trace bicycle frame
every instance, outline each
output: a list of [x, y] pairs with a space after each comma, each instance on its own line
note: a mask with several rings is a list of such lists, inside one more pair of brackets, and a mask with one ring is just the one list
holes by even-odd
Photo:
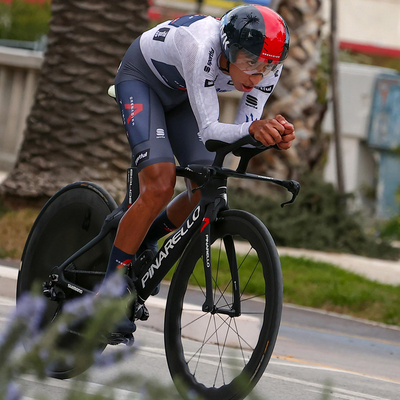
[[[206, 304], [202, 307], [207, 311], [213, 309], [211, 292], [212, 284], [211, 272], [210, 227], [215, 220], [220, 210], [227, 208], [226, 195], [226, 178], [211, 180], [202, 190], [202, 196], [200, 202], [185, 221], [164, 243], [150, 265], [134, 280], [137, 293], [137, 299], [142, 305], [177, 261], [190, 240], [197, 231], [201, 231], [205, 264], [205, 270], [208, 294]], [[56, 283], [58, 288], [70, 289], [81, 295], [87, 294], [92, 292], [68, 280], [65, 276], [64, 272], [76, 259], [101, 241], [109, 232], [117, 227], [126, 207], [125, 202], [108, 216], [99, 234], [86, 245], [79, 250], [59, 266], [54, 268], [50, 277], [52, 282]], [[195, 179], [199, 177], [203, 171], [205, 174], [208, 168], [198, 165], [190, 167], [182, 168], [177, 167], [177, 175]], [[128, 192], [127, 197], [133, 200], [135, 196]], [[128, 176], [136, 176], [132, 172], [128, 169]], [[218, 193], [217, 199], [213, 194]]]
[[[293, 202], [299, 191], [300, 185], [295, 181], [286, 181], [257, 175], [249, 174], [244, 172], [251, 157], [267, 148], [257, 149], [241, 148], [239, 153], [241, 160], [236, 171], [221, 167], [227, 153], [249, 142], [241, 140], [231, 145], [222, 147], [216, 143], [216, 156], [213, 166], [192, 165], [187, 167], [176, 167], [177, 175], [190, 179], [199, 186], [193, 190], [201, 190], [201, 200], [182, 225], [172, 234], [166, 240], [150, 264], [134, 280], [138, 302], [143, 304], [157, 286], [177, 261], [191, 239], [196, 233], [200, 231], [206, 286], [206, 299], [202, 310], [206, 312], [227, 314], [233, 316], [239, 316], [241, 312], [239, 286], [234, 284], [233, 307], [228, 309], [216, 309], [213, 301], [212, 290], [211, 235], [211, 226], [217, 218], [220, 211], [228, 208], [227, 201], [227, 177], [235, 177], [259, 180], [277, 184], [284, 187], [292, 193], [292, 199], [282, 204], [283, 205]], [[127, 194], [122, 204], [107, 217], [99, 234], [59, 266], [53, 269], [48, 285], [53, 287], [55, 283], [58, 289], [68, 289], [82, 295], [92, 292], [72, 282], [65, 278], [64, 271], [80, 256], [97, 244], [113, 230], [117, 228], [120, 220], [129, 207], [136, 199], [139, 193], [137, 172], [136, 168], [129, 168], [128, 173]], [[232, 281], [238, 280], [237, 265], [235, 268], [235, 252], [232, 237], [224, 237], [224, 243], [228, 258], [230, 262]], [[58, 292], [53, 290], [53, 300], [60, 300]], [[82, 271], [82, 273], [95, 274], [102, 274], [99, 272]]]

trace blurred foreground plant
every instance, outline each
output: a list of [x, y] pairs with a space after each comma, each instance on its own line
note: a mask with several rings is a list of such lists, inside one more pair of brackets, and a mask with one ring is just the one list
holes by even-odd
[[[99, 346], [101, 339], [106, 337], [116, 323], [124, 316], [127, 305], [132, 299], [132, 295], [126, 295], [126, 282], [122, 275], [116, 274], [102, 286], [98, 295], [80, 297], [67, 303], [53, 321], [44, 330], [42, 324], [49, 301], [42, 295], [39, 287], [32, 293], [26, 293], [19, 298], [17, 306], [0, 337], [0, 400], [21, 400], [24, 394], [19, 386], [19, 379], [29, 374], [41, 382], [46, 380], [49, 364], [61, 362], [65, 364], [90, 363], [99, 368], [108, 368], [134, 354], [136, 348], [125, 346], [119, 346], [112, 351], [102, 354], [104, 346]], [[131, 399], [150, 400], [158, 399], [169, 400], [180, 400], [180, 396], [174, 387], [162, 385], [153, 381], [147, 381], [136, 372], [126, 371], [99, 384], [93, 384], [84, 373], [79, 379], [70, 380], [69, 389], [64, 400], [75, 400]], [[84, 320], [84, 328], [81, 332], [81, 340], [77, 342], [77, 347], [72, 350], [59, 348], [60, 338]], [[259, 396], [254, 392], [247, 397], [252, 400], [260, 400]], [[35, 398], [47, 399], [45, 395], [34, 393]], [[192, 400], [201, 400], [195, 395], [188, 397]]]
[[[122, 275], [116, 274], [107, 281], [98, 295], [80, 297], [66, 303], [53, 322], [49, 323], [47, 327], [43, 327], [43, 321], [49, 302], [40, 292], [39, 286], [31, 293], [26, 293], [19, 297], [16, 308], [0, 338], [0, 398], [8, 400], [22, 398], [18, 392], [17, 380], [24, 374], [32, 374], [40, 380], [44, 380], [49, 365], [60, 362], [66, 365], [93, 364], [100, 366], [110, 365], [132, 354], [133, 349], [125, 346], [121, 347], [116, 351], [108, 354], [105, 357], [101, 355], [109, 333], [117, 322], [124, 316], [127, 305], [132, 300], [131, 296], [126, 294], [126, 283]], [[81, 326], [81, 334], [73, 352], [69, 349], [60, 347], [60, 338], [70, 333], [77, 325]]]

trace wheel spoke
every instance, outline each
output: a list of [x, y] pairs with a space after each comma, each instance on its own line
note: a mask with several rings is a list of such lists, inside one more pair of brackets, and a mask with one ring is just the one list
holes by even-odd
[[245, 293], [247, 287], [256, 270], [259, 265], [259, 260], [254, 267], [252, 272], [246, 283], [245, 287], [243, 289], [240, 297], [242, 298], [242, 297]]
[[[200, 361], [201, 354], [204, 347], [205, 341], [204, 343], [205, 338], [207, 335], [208, 331], [211, 321], [211, 313], [210, 316], [208, 323], [207, 328], [204, 334], [203, 344], [199, 349], [194, 355], [193, 354], [192, 360], [196, 354], [199, 353], [197, 359], [197, 361], [195, 369], [193, 372], [193, 376], [195, 376], [198, 365]], [[191, 363], [190, 362], [190, 360], [188, 360], [187, 364]]]
[[[236, 322], [236, 318], [231, 318], [235, 320], [236, 330], [231, 327], [230, 324], [228, 325], [229, 329], [237, 335], [237, 337], [241, 339], [250, 349], [254, 350], [253, 346], [247, 342], [243, 336], [239, 334], [239, 330], [237, 328]], [[218, 315], [226, 324], [226, 319], [225, 321], [218, 313]]]
[[[195, 324], [195, 323], [204, 318], [209, 314], [207, 313], [205, 313], [201, 315], [195, 319], [189, 322], [181, 328], [182, 330], [190, 326], [191, 325]], [[185, 309], [185, 311], [190, 311], [190, 309]], [[196, 309], [195, 311], [197, 311]]]

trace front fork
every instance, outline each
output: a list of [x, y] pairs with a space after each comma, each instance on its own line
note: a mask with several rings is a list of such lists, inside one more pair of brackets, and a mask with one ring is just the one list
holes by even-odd
[[[224, 314], [233, 317], [241, 316], [240, 297], [240, 290], [238, 274], [238, 268], [233, 236], [224, 236], [223, 241], [230, 269], [232, 281], [233, 301], [232, 306], [222, 307], [218, 307], [214, 304], [213, 287], [213, 279], [211, 255], [211, 226], [216, 221], [218, 213], [227, 208], [227, 192], [226, 180], [213, 180], [211, 185], [217, 185], [210, 189], [214, 194], [217, 189], [220, 196], [214, 198], [213, 202], [207, 205], [200, 232], [201, 234], [201, 241], [206, 287], [206, 299], [201, 308], [205, 312]], [[219, 284], [215, 280], [215, 285]]]

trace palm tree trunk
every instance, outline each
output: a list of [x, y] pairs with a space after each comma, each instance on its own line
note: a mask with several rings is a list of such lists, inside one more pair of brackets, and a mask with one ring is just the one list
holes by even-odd
[[255, 172], [269, 173], [284, 178], [296, 178], [306, 171], [312, 170], [320, 161], [326, 150], [326, 142], [321, 134], [320, 127], [326, 106], [318, 102], [316, 84], [318, 65], [320, 61], [321, 29], [323, 24], [321, 0], [281, 0], [277, 10], [288, 24], [291, 35], [290, 49], [288, 58], [285, 62], [281, 78], [268, 103], [265, 111], [267, 116], [271, 118], [278, 114], [282, 114], [295, 125], [297, 137], [295, 146], [289, 151], [266, 152], [253, 161], [250, 166]]
[[130, 166], [130, 150], [124, 132], [117, 105], [107, 94], [107, 89], [113, 82], [119, 63], [130, 44], [141, 32], [148, 28], [148, 1], [138, 0], [52, 0], [52, 16], [48, 38], [48, 44], [33, 107], [28, 118], [24, 139], [16, 165], [0, 188], [0, 194], [9, 202], [42, 202], [67, 183], [79, 180], [93, 180], [105, 186], [114, 196], [124, 190], [125, 182], [124, 170]]

